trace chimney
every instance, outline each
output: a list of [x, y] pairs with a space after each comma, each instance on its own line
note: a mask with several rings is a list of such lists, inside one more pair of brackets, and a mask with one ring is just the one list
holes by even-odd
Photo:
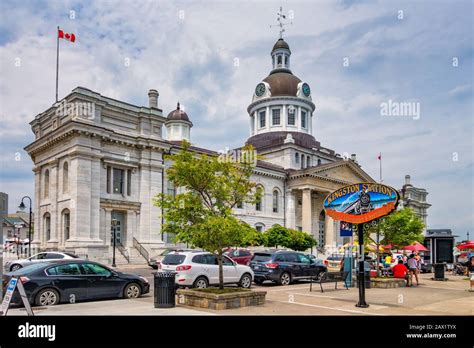
[[157, 90], [153, 89], [150, 89], [148, 93], [149, 99], [149, 107], [157, 109], [158, 107], [158, 98], [159, 94]]
[[411, 185], [410, 182], [410, 175], [406, 175], [405, 178], [405, 185]]

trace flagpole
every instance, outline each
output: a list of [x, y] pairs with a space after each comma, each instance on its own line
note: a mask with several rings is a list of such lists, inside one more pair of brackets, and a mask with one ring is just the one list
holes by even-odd
[[59, 62], [59, 25], [57, 28], [57, 53], [56, 70], [56, 102], [58, 102], [58, 80]]

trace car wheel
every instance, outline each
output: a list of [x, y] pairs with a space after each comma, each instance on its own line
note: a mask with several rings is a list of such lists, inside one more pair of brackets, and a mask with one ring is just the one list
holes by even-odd
[[254, 279], [254, 282], [258, 285], [264, 284], [263, 283], [264, 281], [260, 279]]
[[240, 287], [245, 288], [247, 289], [251, 287], [252, 281], [252, 277], [248, 274], [244, 274], [241, 278], [239, 284]]
[[131, 283], [127, 285], [124, 290], [124, 297], [129, 299], [141, 297], [141, 286], [135, 283]]
[[193, 284], [193, 288], [206, 288], [210, 285], [209, 284], [208, 280], [204, 277], [201, 276], [196, 279]]
[[59, 294], [56, 290], [49, 288], [41, 290], [38, 294], [37, 294], [35, 302], [37, 306], [49, 306], [58, 304], [60, 299]]
[[278, 284], [281, 285], [289, 285], [291, 282], [291, 275], [287, 272], [283, 272], [280, 276]]
[[24, 266], [17, 264], [15, 264], [10, 267], [10, 271], [16, 271], [22, 268]]

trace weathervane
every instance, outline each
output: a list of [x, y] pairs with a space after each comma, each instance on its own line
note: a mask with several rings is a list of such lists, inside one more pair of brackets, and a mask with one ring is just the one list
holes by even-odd
[[293, 22], [285, 22], [282, 20], [286, 19], [286, 15], [283, 14], [282, 6], [280, 6], [280, 9], [278, 13], [277, 14], [277, 18], [278, 24], [276, 25], [270, 25], [271, 29], [273, 27], [280, 27], [280, 38], [282, 38], [283, 32], [285, 32], [284, 26], [286, 25], [293, 24]]

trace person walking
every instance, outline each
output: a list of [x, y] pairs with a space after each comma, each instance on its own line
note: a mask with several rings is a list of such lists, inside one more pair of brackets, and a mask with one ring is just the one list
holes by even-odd
[[470, 276], [470, 290], [468, 291], [474, 291], [473, 289], [474, 285], [474, 256], [471, 256], [468, 262], [467, 269], [466, 273], [469, 278]]
[[[415, 258], [417, 262], [417, 269], [416, 271], [418, 276], [421, 272], [422, 258], [420, 254], [419, 253], [418, 251], [415, 256]], [[417, 280], [418, 282], [418, 278], [417, 276]]]
[[413, 286], [413, 276], [415, 276], [417, 284], [418, 287], [419, 283], [419, 282], [417, 270], [417, 262], [414, 254], [411, 254], [408, 259], [407, 263], [408, 265], [408, 269], [410, 273], [410, 278], [411, 286]]

